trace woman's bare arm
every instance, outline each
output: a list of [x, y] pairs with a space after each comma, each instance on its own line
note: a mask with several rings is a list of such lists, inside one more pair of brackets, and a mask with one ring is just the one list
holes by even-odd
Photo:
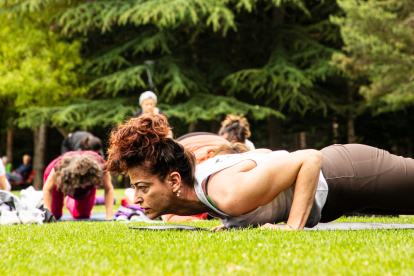
[[114, 190], [111, 180], [109, 172], [105, 172], [102, 181], [103, 179], [103, 184], [105, 195], [106, 216], [107, 221], [108, 220], [112, 220], [113, 219], [113, 215], [114, 195]]
[[[9, 191], [9, 187], [7, 186], [6, 179], [6, 175], [2, 175], [1, 177], [0, 175], [0, 190], [2, 190]], [[0, 161], [1, 163], [1, 159]]]
[[[288, 221], [288, 225], [294, 229], [303, 229], [308, 217], [313, 203], [321, 168], [322, 154], [315, 150], [302, 150], [291, 154], [272, 158], [258, 166], [251, 160], [247, 160], [219, 172], [211, 177], [209, 188], [209, 195], [212, 199], [214, 204], [224, 212], [232, 216], [239, 216], [254, 210], [259, 207], [267, 204], [275, 199], [280, 193], [296, 183], [293, 201]], [[226, 186], [221, 184], [226, 182]]]
[[52, 202], [52, 193], [53, 189], [56, 184], [56, 174], [54, 169], [53, 168], [47, 179], [43, 187], [44, 196], [43, 199], [44, 203], [44, 207], [50, 210], [51, 210]]

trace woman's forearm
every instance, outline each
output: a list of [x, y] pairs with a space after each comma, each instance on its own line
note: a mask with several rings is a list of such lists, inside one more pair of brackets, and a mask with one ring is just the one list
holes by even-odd
[[105, 189], [105, 197], [106, 215], [106, 219], [108, 220], [113, 218], [113, 213], [114, 197], [114, 193], [113, 189]]
[[45, 207], [51, 211], [52, 201], [53, 196], [52, 193], [53, 190], [56, 182], [56, 173], [54, 169], [52, 169], [43, 187], [44, 197], [43, 199], [44, 203], [44, 207]]
[[6, 176], [4, 175], [2, 176], [0, 176], [0, 190], [10, 191], [9, 190], [9, 189], [6, 182]]
[[43, 205], [44, 207], [51, 211], [52, 199], [52, 192], [48, 190], [44, 189], [43, 192], [44, 192], [43, 199], [43, 203], [44, 201]]
[[313, 204], [318, 183], [319, 179], [320, 171], [322, 163], [322, 156], [319, 152], [315, 152], [315, 154], [312, 154], [303, 164], [298, 174], [295, 186], [294, 196], [292, 205], [287, 224], [294, 229], [298, 230], [302, 230], [304, 228]]

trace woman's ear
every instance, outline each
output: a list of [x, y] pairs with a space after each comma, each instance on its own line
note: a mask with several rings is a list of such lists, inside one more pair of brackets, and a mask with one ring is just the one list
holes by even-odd
[[182, 185], [181, 180], [181, 175], [177, 172], [172, 172], [170, 175], [170, 181], [169, 181], [172, 188], [173, 193], [176, 194], [180, 189]]

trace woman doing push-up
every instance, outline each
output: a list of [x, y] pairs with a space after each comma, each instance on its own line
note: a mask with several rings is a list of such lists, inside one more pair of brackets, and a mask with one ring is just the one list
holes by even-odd
[[[107, 170], [115, 172], [128, 174], [135, 189], [135, 202], [140, 204], [151, 220], [164, 214], [190, 215], [208, 212], [221, 220], [224, 225], [213, 228], [215, 230], [236, 227], [263, 225], [262, 227], [286, 230], [300, 230], [305, 227], [313, 227], [319, 222], [330, 222], [349, 212], [390, 215], [397, 214], [414, 214], [414, 160], [393, 155], [386, 151], [368, 146], [356, 144], [330, 146], [320, 150], [303, 150], [290, 153], [283, 151], [272, 152], [268, 150], [252, 151], [246, 153], [216, 156], [196, 166], [194, 155], [172, 139], [167, 137], [170, 128], [165, 117], [158, 115], [144, 115], [121, 124], [111, 134]], [[286, 222], [286, 225], [274, 225], [280, 222]]]

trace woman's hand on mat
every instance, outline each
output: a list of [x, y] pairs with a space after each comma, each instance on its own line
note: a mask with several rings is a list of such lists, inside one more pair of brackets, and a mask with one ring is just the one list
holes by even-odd
[[227, 227], [223, 225], [218, 225], [220, 226], [216, 226], [211, 229], [211, 231], [216, 231], [227, 230]]
[[289, 225], [277, 225], [270, 223], [266, 223], [260, 227], [261, 230], [268, 229], [282, 230], [287, 231], [293, 231], [298, 229], [295, 229]]

